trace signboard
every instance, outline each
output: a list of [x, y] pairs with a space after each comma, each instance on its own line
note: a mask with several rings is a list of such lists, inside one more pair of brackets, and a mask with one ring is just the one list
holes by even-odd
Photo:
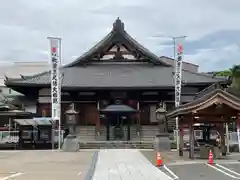
[[52, 119], [59, 120], [60, 120], [60, 103], [61, 99], [60, 79], [60, 75], [59, 71], [60, 65], [60, 39], [54, 38], [49, 38], [50, 42], [51, 54], [51, 92], [52, 110]]
[[180, 104], [181, 93], [182, 79], [182, 66], [183, 52], [183, 48], [182, 44], [177, 44], [177, 58], [175, 64], [176, 62], [175, 67], [175, 105], [177, 108]]

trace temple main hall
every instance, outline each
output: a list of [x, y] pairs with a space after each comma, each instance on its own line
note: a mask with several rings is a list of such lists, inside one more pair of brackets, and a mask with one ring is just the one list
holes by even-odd
[[[61, 100], [61, 124], [64, 129], [66, 123], [65, 118], [65, 114], [70, 104], [74, 104], [75, 110], [78, 112], [76, 124], [77, 124], [76, 130], [78, 135], [81, 140], [92, 141], [131, 141], [138, 140], [145, 141], [152, 140], [159, 129], [158, 123], [158, 119], [156, 111], [160, 106], [166, 109], [166, 111], [173, 109], [175, 96], [174, 83], [174, 60], [164, 56], [159, 57], [146, 48], [142, 45], [128, 33], [123, 22], [118, 18], [113, 24], [112, 30], [101, 40], [93, 47], [74, 61], [66, 65], [61, 67], [60, 71], [63, 76], [61, 83], [62, 87]], [[21, 76], [21, 78], [6, 78], [5, 82], [6, 86], [22, 94], [36, 105], [36, 115], [44, 117], [51, 117], [51, 72], [47, 71], [31, 76]], [[197, 93], [210, 86], [215, 83], [224, 83], [225, 79], [211, 76], [198, 72], [198, 66], [187, 62], [183, 62], [181, 103], [184, 104], [192, 101]], [[162, 123], [162, 132], [172, 132], [175, 127], [175, 119], [169, 119]]]

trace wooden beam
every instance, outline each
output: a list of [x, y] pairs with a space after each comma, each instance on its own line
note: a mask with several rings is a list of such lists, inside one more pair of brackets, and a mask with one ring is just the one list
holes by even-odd
[[[133, 53], [135, 52], [124, 51], [120, 51], [118, 52], [122, 54], [120, 55], [130, 55], [137, 56]], [[104, 52], [103, 55], [114, 55], [117, 53], [114, 51], [107, 51], [109, 52]]]

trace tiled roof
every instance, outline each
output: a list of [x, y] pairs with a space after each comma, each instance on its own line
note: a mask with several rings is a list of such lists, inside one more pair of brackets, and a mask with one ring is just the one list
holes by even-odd
[[220, 97], [226, 101], [224, 102], [229, 102], [234, 108], [239, 107], [239, 108], [236, 108], [239, 110], [240, 107], [240, 102], [240, 98], [231, 93], [218, 88], [219, 89], [215, 89], [196, 99], [191, 102], [184, 104], [180, 106], [174, 110], [166, 114], [170, 118], [180, 115], [189, 114], [187, 113], [192, 113], [198, 109], [203, 109], [203, 107], [207, 107], [215, 103], [217, 103], [218, 98], [216, 97]]
[[[123, 87], [121, 88], [128, 87], [164, 87], [173, 87], [174, 83], [173, 77], [174, 73], [174, 68], [172, 67], [157, 66], [143, 65], [134, 65], [136, 64], [128, 65], [108, 65], [99, 64], [83, 67], [68, 67], [62, 68], [62, 72], [64, 76], [62, 82], [62, 87], [71, 87], [90, 88], [94, 87], [98, 88], [105, 87]], [[26, 77], [22, 79], [9, 79], [6, 81], [6, 85], [32, 86], [39, 85], [50, 85], [50, 71], [30, 77]], [[194, 73], [189, 71], [183, 70], [182, 79], [185, 84], [209, 83], [209, 84], [220, 81], [224, 81], [226, 79], [214, 78], [203, 75], [199, 73]]]
[[100, 51], [106, 47], [109, 43], [124, 42], [126, 42], [134, 47], [143, 54], [148, 57], [149, 62], [151, 62], [154, 64], [159, 64], [165, 66], [172, 66], [162, 60], [157, 56], [150, 51], [138, 42], [131, 36], [125, 31], [124, 27], [124, 23], [118, 18], [113, 25], [112, 31], [93, 47], [88, 51], [71, 63], [67, 65], [66, 66], [66, 67], [70, 67], [74, 66], [78, 64], [84, 63], [96, 52]]
[[[78, 58], [73, 62], [61, 68], [61, 70], [64, 77], [61, 85], [66, 88], [70, 87], [87, 88], [150, 88], [169, 87], [173, 87], [174, 82], [173, 78], [174, 72], [173, 66], [149, 51], [128, 34], [124, 29], [124, 25], [119, 18], [117, 19], [113, 26], [112, 31], [101, 41], [95, 45], [95, 46], [82, 56]], [[91, 63], [91, 64], [85, 63], [90, 61], [94, 54], [103, 51], [107, 44], [120, 42], [129, 44], [136, 51], [140, 51], [140, 54], [144, 54], [144, 58], [149, 62], [143, 62], [139, 64], [106, 64], [102, 63], [98, 64]], [[17, 86], [50, 86], [51, 75], [49, 70], [32, 76], [23, 76], [20, 78], [6, 78], [5, 84], [10, 87]], [[218, 81], [222, 81], [225, 79], [218, 78], [214, 78], [201, 74], [192, 72], [185, 69], [183, 72], [183, 82], [186, 84], [206, 83], [211, 84]], [[125, 60], [119, 59], [119, 63]]]

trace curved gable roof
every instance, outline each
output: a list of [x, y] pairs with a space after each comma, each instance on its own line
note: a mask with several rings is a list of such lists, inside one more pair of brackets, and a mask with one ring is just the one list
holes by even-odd
[[224, 103], [233, 109], [240, 111], [240, 98], [228, 92], [221, 89], [215, 89], [204, 95], [203, 96], [196, 99], [191, 102], [184, 104], [180, 106], [174, 110], [168, 113], [167, 112], [167, 117], [172, 118], [177, 116], [191, 113], [195, 113], [199, 111], [207, 108], [213, 105], [214, 104], [219, 104]]
[[[166, 62], [161, 58], [158, 57], [140, 44], [125, 31], [123, 22], [118, 18], [113, 25], [112, 31], [103, 39], [87, 52], [68, 65], [62, 67], [61, 70], [64, 75], [62, 86], [65, 87], [69, 87], [73, 86], [83, 88], [90, 88], [88, 87], [101, 88], [119, 87], [128, 88], [141, 87], [150, 88], [169, 87], [173, 87], [173, 80], [174, 70], [172, 65]], [[125, 42], [123, 43], [128, 43], [147, 57], [147, 60], [157, 66], [141, 65], [133, 64], [121, 65], [121, 67], [113, 64], [109, 65], [100, 65], [92, 64], [89, 66], [83, 66], [95, 53], [100, 51], [110, 43], [118, 40]], [[21, 76], [21, 78], [16, 79], [6, 78], [5, 83], [8, 86], [50, 86], [51, 74], [49, 70], [32, 76]], [[205, 83], [209, 84], [220, 81], [224, 81], [224, 79], [218, 78], [214, 78], [198, 73], [191, 72], [183, 69], [183, 79], [184, 83], [189, 84]]]
[[110, 43], [111, 43], [117, 40], [118, 41], [123, 41], [135, 47], [135, 49], [139, 51], [143, 54], [148, 57], [148, 61], [156, 65], [171, 66], [171, 65], [164, 61], [146, 48], [137, 41], [131, 36], [130, 36], [124, 28], [124, 24], [118, 17], [117, 19], [113, 25], [113, 27], [110, 33], [106, 36], [93, 47], [88, 51], [71, 63], [65, 66], [66, 67], [72, 67], [83, 63], [88, 61], [96, 52], [100, 51]]

